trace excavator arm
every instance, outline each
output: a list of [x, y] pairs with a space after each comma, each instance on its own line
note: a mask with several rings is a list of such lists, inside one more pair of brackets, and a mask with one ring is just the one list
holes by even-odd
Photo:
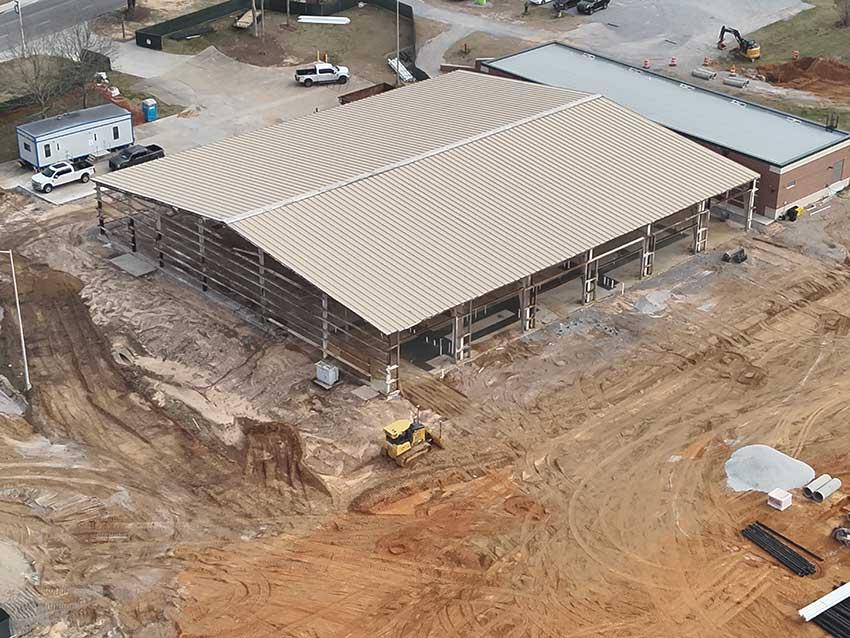
[[717, 44], [718, 49], [725, 49], [725, 39], [727, 34], [731, 34], [736, 39], [738, 46], [736, 52], [741, 56], [750, 60], [754, 60], [760, 58], [760, 47], [758, 43], [753, 40], [749, 40], [743, 37], [737, 29], [730, 28], [722, 26]]

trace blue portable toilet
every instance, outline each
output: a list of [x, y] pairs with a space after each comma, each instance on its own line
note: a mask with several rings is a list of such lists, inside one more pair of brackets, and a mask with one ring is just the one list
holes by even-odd
[[156, 100], [152, 98], [149, 98], [142, 101], [142, 109], [145, 122], [151, 122], [156, 120], [158, 116], [158, 108]]

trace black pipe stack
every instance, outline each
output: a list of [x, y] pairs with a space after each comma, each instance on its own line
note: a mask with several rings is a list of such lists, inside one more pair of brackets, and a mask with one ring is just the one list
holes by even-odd
[[756, 522], [741, 531], [742, 535], [765, 551], [791, 571], [799, 576], [807, 576], [815, 573], [816, 569], [815, 565], [804, 558], [781, 541], [760, 524]]
[[837, 638], [850, 638], [850, 598], [838, 603], [829, 609], [816, 616], [812, 621], [834, 637]]

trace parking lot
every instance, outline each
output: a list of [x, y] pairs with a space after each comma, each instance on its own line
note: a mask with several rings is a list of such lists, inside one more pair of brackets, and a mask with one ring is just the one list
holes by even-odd
[[[114, 65], [116, 70], [144, 77], [141, 87], [171, 103], [186, 105], [186, 109], [177, 115], [137, 126], [135, 132], [137, 144], [159, 144], [170, 154], [257, 129], [338, 105], [338, 96], [370, 84], [355, 75], [347, 85], [303, 87], [293, 82], [294, 67], [277, 67], [263, 68], [237, 62], [211, 48], [194, 56], [182, 56], [146, 50], [129, 43], [120, 46]], [[0, 189], [20, 188], [52, 204], [63, 204], [93, 195], [95, 185], [78, 183], [64, 185], [49, 194], [32, 191], [31, 172], [14, 161], [0, 164]], [[96, 165], [97, 174], [108, 172], [108, 158], [102, 158]], [[222, 91], [221, 86], [238, 86], [234, 91]]]

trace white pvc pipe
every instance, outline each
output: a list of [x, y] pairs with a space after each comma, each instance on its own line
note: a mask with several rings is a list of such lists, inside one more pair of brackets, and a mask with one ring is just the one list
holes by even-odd
[[813, 497], [814, 501], [819, 503], [822, 502], [840, 488], [842, 484], [841, 480], [837, 478], [833, 478], [827, 483], [813, 493]]
[[804, 496], [810, 499], [813, 498], [813, 493], [820, 488], [827, 484], [832, 478], [829, 474], [823, 474], [815, 479], [805, 486], [803, 487], [802, 491]]
[[807, 623], [817, 616], [850, 597], [850, 582], [841, 586], [803, 608], [799, 610], [799, 614]]

